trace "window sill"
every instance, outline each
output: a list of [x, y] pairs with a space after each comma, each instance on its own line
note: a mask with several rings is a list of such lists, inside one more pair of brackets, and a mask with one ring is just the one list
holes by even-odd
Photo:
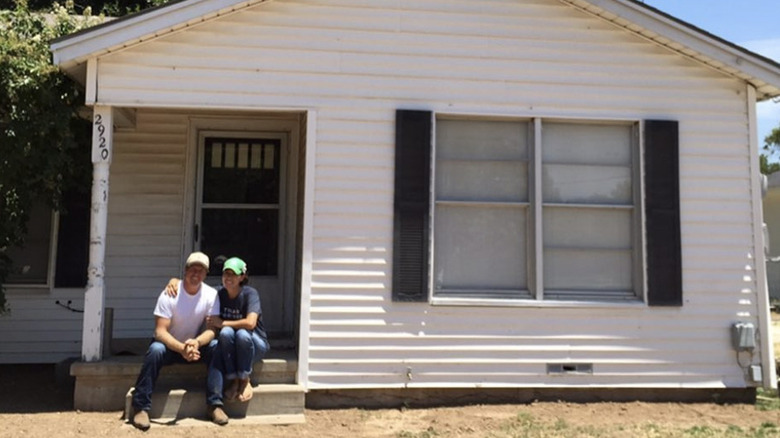
[[4, 286], [6, 295], [41, 295], [50, 294], [53, 288], [47, 284], [31, 284], [27, 285], [19, 284], [6, 284]]
[[525, 307], [548, 308], [647, 308], [646, 303], [640, 300], [588, 301], [541, 300], [525, 299], [493, 299], [471, 298], [437, 297], [430, 298], [430, 304], [434, 306], [460, 306], [483, 307]]

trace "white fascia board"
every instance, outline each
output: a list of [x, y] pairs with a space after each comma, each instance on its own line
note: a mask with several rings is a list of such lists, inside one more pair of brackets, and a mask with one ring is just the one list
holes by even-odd
[[746, 49], [740, 48], [704, 31], [670, 18], [632, 0], [558, 0], [578, 9], [613, 23], [638, 35], [726, 74], [748, 81], [758, 90], [759, 100], [780, 96], [780, 65]]
[[89, 58], [117, 51], [142, 42], [201, 23], [216, 17], [226, 15], [249, 6], [269, 0], [188, 0], [168, 5], [148, 12], [143, 12], [125, 19], [119, 19], [56, 41], [50, 45], [53, 53], [54, 64], [66, 70], [84, 62]]

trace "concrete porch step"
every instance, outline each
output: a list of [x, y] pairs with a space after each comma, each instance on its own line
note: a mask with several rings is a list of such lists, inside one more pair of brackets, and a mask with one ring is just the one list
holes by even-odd
[[[134, 385], [141, 368], [143, 356], [112, 356], [98, 362], [73, 362], [70, 367], [70, 374], [75, 378], [74, 401], [74, 408], [83, 411], [100, 411], [125, 410], [125, 397], [129, 389]], [[294, 350], [271, 350], [266, 358], [254, 365], [251, 379], [253, 386], [262, 385], [290, 385], [295, 386], [297, 369], [297, 356]], [[206, 366], [202, 364], [177, 364], [162, 368], [156, 387], [163, 391], [178, 389], [200, 390], [205, 387]]]
[[[247, 402], [226, 401], [224, 410], [232, 420], [243, 419], [253, 423], [272, 424], [294, 424], [304, 422], [305, 393], [301, 386], [293, 384], [261, 384], [253, 387], [253, 398]], [[173, 389], [156, 389], [152, 397], [152, 409], [149, 414], [154, 423], [165, 424], [175, 424], [184, 419], [198, 419], [207, 420], [205, 397], [205, 391], [201, 389], [193, 389], [175, 388]], [[132, 413], [132, 387], [125, 396], [125, 419], [131, 418]]]

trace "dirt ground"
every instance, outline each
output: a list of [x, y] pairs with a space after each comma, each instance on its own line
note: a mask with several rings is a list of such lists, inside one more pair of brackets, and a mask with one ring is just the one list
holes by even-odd
[[[50, 365], [1, 365], [0, 394], [0, 437], [59, 437], [181, 437], [194, 438], [220, 436], [260, 437], [267, 438], [296, 437], [336, 438], [349, 437], [381, 438], [484, 437], [556, 436], [609, 437], [746, 436], [780, 437], [780, 406], [770, 410], [762, 410], [752, 405], [686, 404], [676, 403], [604, 403], [582, 404], [558, 402], [509, 405], [484, 405], [448, 408], [363, 410], [357, 409], [323, 410], [306, 410], [306, 424], [284, 426], [241, 424], [235, 421], [221, 429], [205, 421], [190, 420], [187, 425], [154, 425], [147, 433], [140, 432], [123, 422], [120, 411], [101, 413], [73, 411], [72, 406], [72, 391], [67, 382], [56, 378], [55, 367]], [[725, 434], [734, 430], [745, 431], [744, 435]], [[721, 434], [700, 434], [702, 430]]]
[[[769, 431], [759, 435], [751, 433], [743, 436], [780, 437], [780, 430], [773, 426], [766, 429], [767, 424], [778, 425], [778, 411], [762, 412], [751, 406], [733, 406], [629, 403], [586, 405], [575, 405], [563, 403], [538, 403], [527, 405], [506, 405], [414, 410], [388, 410], [366, 411], [356, 410], [306, 411], [306, 424], [289, 426], [247, 425], [230, 424], [222, 428], [206, 423], [194, 426], [170, 426], [154, 424], [148, 432], [140, 432], [120, 421], [120, 412], [104, 413], [52, 412], [34, 413], [0, 414], [0, 437], [184, 437], [197, 438], [217, 435], [266, 438], [299, 437], [325, 438], [362, 437], [368, 438], [391, 437], [404, 438], [427, 437], [593, 436], [606, 437], [637, 437], [684, 436], [682, 431], [706, 427], [715, 430], [754, 430], [763, 429]], [[546, 431], [565, 430], [569, 433], [551, 434]], [[537, 431], [532, 435], [521, 435], [524, 430]]]
[[[335, 438], [352, 437], [360, 438], [507, 437], [729, 437], [780, 437], [780, 403], [774, 395], [770, 409], [765, 410], [759, 405], [735, 405], [664, 403], [600, 403], [582, 404], [558, 402], [542, 402], [512, 405], [483, 405], [448, 408], [365, 410], [355, 409], [323, 410], [306, 410], [304, 424], [284, 426], [241, 424], [235, 421], [222, 428], [203, 421], [189, 420], [187, 424], [171, 425], [154, 424], [148, 432], [137, 431], [123, 421], [119, 411], [102, 413], [73, 411], [72, 406], [72, 387], [63, 370], [51, 365], [0, 365], [0, 438], [71, 437], [182, 437], [193, 438], [227, 436], [274, 438], [289, 437]], [[780, 316], [775, 314], [775, 332], [776, 354], [780, 354]]]

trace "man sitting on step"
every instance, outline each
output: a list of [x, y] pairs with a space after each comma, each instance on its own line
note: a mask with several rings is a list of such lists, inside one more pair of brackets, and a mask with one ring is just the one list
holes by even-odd
[[[154, 312], [155, 322], [154, 340], [148, 349], [132, 395], [132, 424], [140, 430], [148, 430], [150, 426], [149, 412], [152, 404], [151, 397], [162, 366], [177, 363], [204, 362], [209, 365], [216, 343], [214, 330], [205, 328], [206, 316], [219, 315], [220, 306], [217, 293], [215, 289], [203, 283], [209, 271], [209, 258], [201, 252], [194, 252], [188, 258], [185, 266], [184, 279], [179, 286], [180, 290], [176, 297], [171, 297], [163, 291], [158, 298]], [[215, 423], [221, 425], [227, 424], [228, 418], [223, 409], [221, 378], [217, 378], [212, 374], [220, 372], [210, 365], [207, 376], [207, 407], [210, 419]]]

